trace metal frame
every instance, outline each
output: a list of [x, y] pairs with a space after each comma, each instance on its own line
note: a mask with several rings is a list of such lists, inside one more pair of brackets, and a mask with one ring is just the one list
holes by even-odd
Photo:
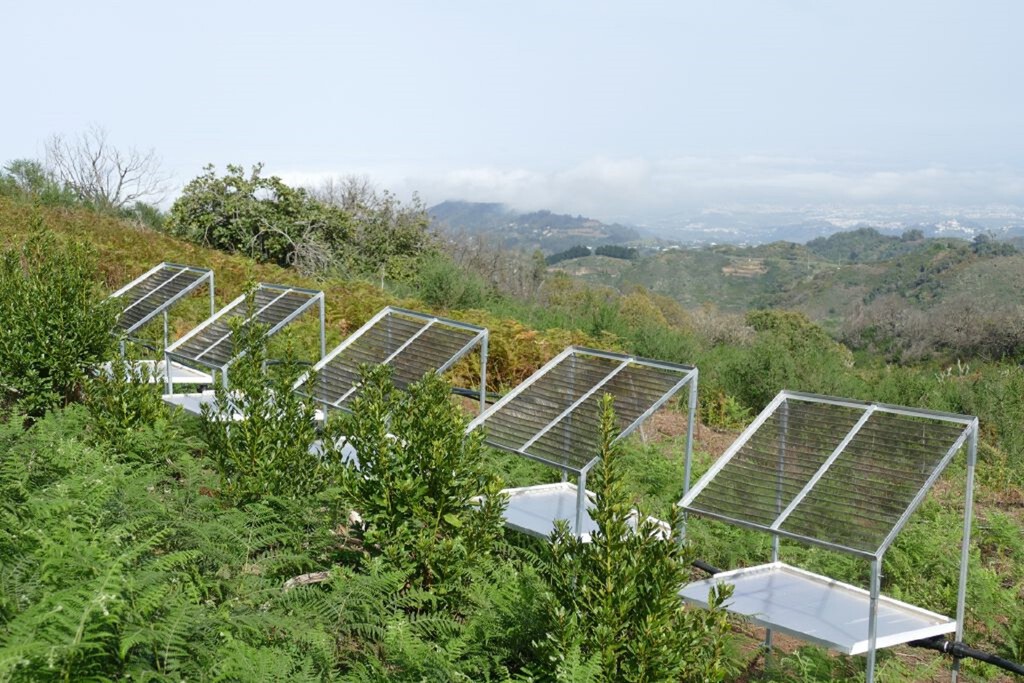
[[[326, 367], [338, 356], [388, 316], [399, 315], [427, 323], [387, 357], [380, 361], [379, 365], [386, 365], [390, 363], [436, 323], [475, 333], [474, 337], [442, 365], [433, 371], [440, 376], [479, 345], [481, 350], [479, 400], [481, 413], [486, 407], [486, 370], [488, 354], [489, 331], [482, 327], [438, 316], [418, 312], [394, 306], [386, 306], [319, 361], [312, 369], [298, 378], [293, 386], [293, 390], [305, 396], [309, 395], [301, 390], [311, 376]], [[330, 403], [314, 395], [310, 397], [323, 406], [325, 420], [328, 410], [333, 409], [348, 411], [342, 404], [358, 390], [360, 383], [353, 384], [343, 396]]]
[[[214, 274], [211, 269], [169, 262], [165, 261], [152, 268], [111, 294], [108, 299], [120, 297], [162, 270], [170, 268], [179, 269], [176, 274], [121, 310], [121, 315], [142, 302], [183, 273], [189, 272], [201, 274], [199, 278], [126, 329], [120, 329], [113, 334], [123, 333], [131, 339], [131, 334], [145, 325], [158, 315], [163, 314], [163, 349], [167, 349], [169, 340], [168, 312], [170, 308], [204, 284], [208, 283], [209, 291], [210, 315], [214, 314], [215, 307], [214, 300], [215, 293]], [[123, 340], [120, 349], [123, 356], [125, 349]]]
[[486, 441], [490, 446], [534, 460], [562, 471], [564, 482], [568, 474], [576, 474], [577, 481], [576, 529], [582, 529], [586, 508], [587, 493], [586, 486], [587, 475], [600, 458], [596, 455], [579, 468], [565, 463], [558, 463], [531, 453], [526, 450], [545, 434], [569, 416], [588, 399], [592, 397], [617, 374], [630, 365], [638, 365], [684, 373], [681, 379], [619, 433], [617, 441], [630, 435], [637, 427], [674, 396], [680, 389], [689, 384], [688, 423], [686, 447], [686, 477], [688, 486], [690, 461], [692, 457], [693, 428], [696, 414], [698, 373], [697, 367], [646, 359], [640, 357], [576, 346], [570, 346], [557, 355], [511, 391], [469, 423], [465, 432], [470, 433], [482, 425], [517, 397], [567, 359], [573, 356], [590, 356], [619, 362], [616, 366], [558, 415], [516, 449], [493, 441]]
[[[772, 534], [772, 563], [779, 562], [779, 538], [783, 537], [862, 558], [870, 562], [867, 664], [867, 682], [874, 681], [878, 603], [880, 595], [881, 568], [884, 555], [955, 455], [967, 444], [967, 474], [963, 531], [958, 589], [955, 639], [962, 639], [972, 517], [974, 473], [977, 461], [978, 418], [971, 416], [783, 390], [778, 394], [697, 483], [693, 488], [686, 491], [678, 504], [685, 512]], [[872, 415], [877, 413], [889, 413], [906, 417], [931, 419], [962, 426], [963, 430], [945, 453], [937, 461], [926, 479], [880, 544], [873, 552], [782, 529], [781, 527], [793, 511], [817, 485]], [[863, 414], [790, 502], [775, 518], [771, 524], [766, 525], [694, 507], [695, 502], [703, 491], [761, 428], [789, 399], [863, 410]], [[959, 668], [959, 660], [954, 660], [952, 679], [956, 681]], [[771, 629], [766, 632], [766, 647], [771, 647]], [[780, 413], [785, 431], [787, 413]]]
[[[171, 376], [170, 369], [172, 360], [190, 367], [201, 366], [209, 369], [214, 373], [220, 373], [222, 385], [228, 387], [228, 372], [231, 365], [246, 354], [244, 350], [237, 353], [223, 364], [206, 361], [199, 357], [188, 356], [175, 352], [179, 347], [221, 318], [245, 304], [250, 294], [245, 292], [164, 350], [168, 380]], [[315, 304], [319, 305], [320, 341], [320, 356], [323, 357], [325, 352], [325, 318], [324, 295], [322, 291], [284, 285], [260, 283], [255, 290], [267, 290], [279, 292], [278, 296], [245, 319], [243, 324], [258, 318], [259, 314], [285, 295], [291, 293], [300, 293], [310, 295], [309, 299], [264, 333], [264, 338], [269, 338], [285, 326], [294, 320]], [[230, 331], [208, 347], [204, 354], [231, 336]], [[173, 393], [173, 386], [167, 385], [167, 393]]]

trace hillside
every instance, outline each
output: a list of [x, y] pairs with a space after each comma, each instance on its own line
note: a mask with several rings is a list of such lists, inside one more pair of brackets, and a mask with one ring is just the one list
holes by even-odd
[[[298, 634], [315, 633], [317, 680], [336, 680], [363, 663], [414, 681], [440, 665], [471, 680], [549, 662], [531, 648], [544, 637], [537, 580], [505, 546], [489, 555], [502, 564], [498, 573], [469, 581], [477, 600], [454, 620], [438, 622], [398, 595], [407, 577], [365, 568], [358, 559], [376, 546], [354, 543], [335, 488], [298, 500], [233, 502], [215, 468], [216, 450], [194, 432], [170, 431], [163, 417], [132, 432], [130, 457], [122, 458], [114, 445], [84, 446], [96, 430], [75, 406], [25, 433], [18, 424], [3, 424], [0, 481], [20, 498], [0, 511], [43, 535], [52, 551], [44, 574], [13, 577], [25, 602], [44, 616], [75, 590], [119, 597], [107, 605], [119, 621], [113, 627], [87, 608], [80, 627], [92, 638], [102, 628], [104, 636], [90, 641], [93, 677], [115, 678], [126, 659], [145, 673], [145, 666], [188, 666], [279, 666], [282, 679], [293, 675], [311, 648]], [[499, 393], [515, 385], [570, 342], [696, 364], [700, 369], [700, 423], [696, 426], [695, 475], [705, 471], [765, 403], [782, 387], [980, 415], [983, 424], [966, 641], [1011, 656], [1024, 645], [1024, 543], [1022, 539], [1024, 372], [1015, 364], [970, 360], [970, 366], [886, 366], [871, 357], [855, 364], [848, 350], [799, 315], [771, 311], [723, 331], [636, 291], [619, 299], [554, 278], [536, 301], [487, 300], [484, 310], [444, 312], [490, 328], [489, 385]], [[788, 296], [815, 297], [813, 283], [851, 272], [848, 287], [893, 288], [927, 299], [933, 279], [968, 289], [1002, 278], [1000, 297], [1019, 283], [1020, 257], [979, 254], [966, 243], [927, 241], [895, 259], [841, 266], [802, 246], [779, 243], [748, 249], [733, 248], [659, 253], [660, 283], [707, 297], [755, 297], [768, 281]], [[216, 270], [218, 305], [232, 299], [252, 280], [279, 282], [323, 289], [326, 295], [329, 349], [388, 302], [425, 310], [414, 288], [402, 297], [371, 283], [333, 278], [312, 281], [286, 269], [194, 245], [90, 211], [46, 208], [0, 198], [0, 240], [17, 246], [37, 222], [68, 238], [94, 246], [110, 290], [163, 259], [209, 266]], [[964, 469], [959, 458], [886, 556], [886, 592], [927, 608], [950, 614], [957, 558], [950, 550], [963, 504]], [[622, 485], [631, 502], [666, 517], [680, 496], [685, 418], [675, 404], [666, 406], [624, 446]], [[846, 680], [862, 669], [862, 662], [779, 638], [778, 668], [765, 668], [756, 646], [761, 634], [745, 624], [722, 622], [733, 634], [720, 656], [733, 660], [725, 680], [771, 681]], [[766, 560], [766, 537], [736, 529], [726, 531], [694, 520], [687, 529], [694, 554], [715, 565], [732, 567]], [[139, 551], [159, 572], [145, 576], [161, 583], [136, 611], [134, 566], [117, 566], [129, 578], [105, 586], [103, 571], [134, 537], [117, 525], [136, 518], [152, 521], [152, 551]], [[888, 681], [948, 680], [948, 660], [900, 647], [882, 659]], [[484, 454], [474, 462], [512, 486], [555, 480], [558, 474], [514, 458]], [[863, 565], [840, 561], [831, 553], [783, 543], [786, 554], [813, 570], [863, 584]], [[175, 331], [181, 333], [205, 315], [205, 300], [200, 297], [174, 310]], [[332, 568], [330, 581], [289, 594], [280, 588], [286, 579]], [[1, 599], [0, 650], [8, 623], [25, 624], [33, 612]], [[623, 259], [587, 257], [590, 268], [624, 277], [635, 265]], [[466, 648], [487, 653], [494, 670], [474, 669], [479, 660], [459, 658]], [[970, 663], [967, 680], [995, 680], [993, 670]], [[295, 332], [297, 338], [316, 339], [309, 319]], [[68, 655], [69, 680], [86, 675]], [[88, 521], [72, 535], [66, 530], [75, 515]], [[178, 591], [180, 582], [196, 582], [204, 590]], [[115, 407], [136, 396], [108, 396]], [[189, 537], [183, 526], [208, 525]], [[445, 561], [475, 554], [451, 552]], [[34, 545], [23, 556], [36, 561]]]
[[619, 224], [607, 224], [594, 219], [542, 211], [524, 213], [516, 212], [501, 204], [458, 201], [445, 201], [428, 209], [433, 226], [442, 233], [450, 236], [463, 235], [479, 235], [504, 248], [531, 251], [538, 248], [547, 255], [561, 251], [578, 244], [593, 246], [608, 244], [621, 244], [638, 240], [641, 236], [637, 229]]
[[783, 242], [751, 247], [721, 246], [687, 250], [668, 250], [623, 264], [589, 257], [562, 262], [557, 268], [579, 278], [625, 291], [637, 285], [670, 297], [691, 309], [710, 304], [724, 311], [740, 312], [756, 308], [776, 307], [802, 311], [813, 319], [834, 324], [879, 300], [894, 297], [910, 309], [925, 311], [947, 302], [970, 301], [1000, 308], [1012, 308], [1018, 304], [1011, 295], [1024, 279], [1024, 255], [1006, 243], [973, 242], [944, 238], [923, 238], [920, 233], [902, 237], [887, 236], [868, 228], [812, 240], [805, 245]]

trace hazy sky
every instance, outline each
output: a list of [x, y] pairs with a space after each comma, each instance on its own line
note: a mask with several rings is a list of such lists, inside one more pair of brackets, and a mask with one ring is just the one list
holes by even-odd
[[295, 183], [332, 175], [362, 174], [402, 193], [417, 189], [429, 204], [449, 198], [504, 201], [525, 209], [542, 207], [619, 218], [652, 216], [686, 207], [763, 203], [783, 205], [810, 203], [1024, 204], [1024, 1], [918, 0], [740, 0], [677, 2], [384, 2], [44, 2], [5, 2], [0, 27], [4, 58], [4, 104], [0, 108], [0, 160], [41, 156], [44, 139], [54, 132], [76, 133], [92, 123], [104, 125], [115, 144], [155, 149], [181, 185], [208, 164], [265, 162], [267, 169]]

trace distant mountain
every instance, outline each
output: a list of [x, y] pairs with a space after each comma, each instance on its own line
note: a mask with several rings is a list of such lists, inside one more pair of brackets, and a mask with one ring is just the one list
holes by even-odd
[[528, 250], [539, 249], [548, 255], [562, 251], [576, 245], [593, 247], [612, 244], [621, 245], [641, 240], [641, 233], [635, 228], [618, 224], [606, 224], [598, 220], [585, 217], [541, 211], [526, 213], [517, 212], [501, 204], [458, 201], [446, 201], [427, 209], [435, 229], [450, 236], [467, 235], [483, 235], [498, 245], [512, 249]]
[[845, 208], [811, 207], [789, 209], [765, 208], [708, 209], [663, 217], [643, 224], [642, 229], [676, 245], [762, 244], [778, 241], [802, 243], [839, 232], [868, 228], [897, 239], [909, 230], [918, 230], [926, 237], [971, 239], [980, 234], [988, 234], [998, 239], [1024, 238], [1024, 207], [1002, 207], [942, 211], [921, 207], [897, 208]]

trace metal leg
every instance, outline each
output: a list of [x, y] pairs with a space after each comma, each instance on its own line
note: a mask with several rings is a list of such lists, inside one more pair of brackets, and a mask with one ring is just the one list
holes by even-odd
[[165, 385], [166, 389], [165, 393], [169, 395], [173, 393], [173, 385], [171, 375], [171, 370], [172, 362], [170, 356], [165, 352]]
[[684, 473], [683, 498], [689, 491], [691, 477], [693, 441], [697, 409], [698, 370], [693, 369], [693, 378], [690, 383], [688, 401], [688, 423], [685, 450]]
[[[973, 482], [977, 457], [978, 427], [975, 421], [969, 438], [967, 468], [967, 472], [963, 534], [961, 552], [961, 561], [959, 577], [955, 637], [956, 642], [962, 641], [964, 625], [968, 567], [970, 551], [970, 543], [973, 507]], [[960, 665], [960, 658], [954, 658], [951, 677], [953, 683], [957, 682]]]
[[575, 531], [577, 536], [581, 537], [583, 533], [583, 523], [586, 512], [586, 483], [587, 475], [586, 471], [582, 471], [579, 475], [577, 485], [578, 485], [577, 498], [576, 523]]
[[[788, 404], [784, 402], [779, 407], [780, 424], [779, 433], [776, 502], [776, 515], [781, 514], [784, 507], [782, 497], [783, 493], [782, 486], [783, 473], [785, 465], [787, 431], [788, 431]], [[779, 562], [779, 550], [780, 538], [776, 533], [772, 535], [771, 563]], [[766, 659], [770, 654], [772, 646], [772, 629], [766, 629], [765, 643]]]
[[320, 359], [322, 360], [326, 354], [325, 335], [325, 304], [324, 299], [321, 294], [319, 304], [320, 344]]
[[870, 601], [868, 631], [868, 643], [866, 673], [866, 683], [874, 683], [876, 656], [877, 618], [880, 589], [880, 573], [882, 558], [880, 556], [871, 561], [871, 572]]
[[486, 408], [486, 383], [488, 355], [488, 348], [489, 336], [486, 329], [482, 338], [480, 356], [480, 413], [482, 414]]
[[169, 337], [168, 330], [168, 312], [166, 309], [163, 313], [163, 347], [165, 350], [168, 346]]
[[215, 297], [214, 274], [211, 270], [210, 277], [209, 294], [210, 314], [210, 318], [215, 314]]
[[[698, 370], [694, 368], [689, 387], [688, 406], [688, 425], [684, 456], [684, 469], [683, 498], [689, 491], [692, 474], [693, 440], [698, 403]], [[677, 542], [681, 544], [685, 542], [686, 526], [686, 514], [684, 510], [680, 529], [679, 527]]]

